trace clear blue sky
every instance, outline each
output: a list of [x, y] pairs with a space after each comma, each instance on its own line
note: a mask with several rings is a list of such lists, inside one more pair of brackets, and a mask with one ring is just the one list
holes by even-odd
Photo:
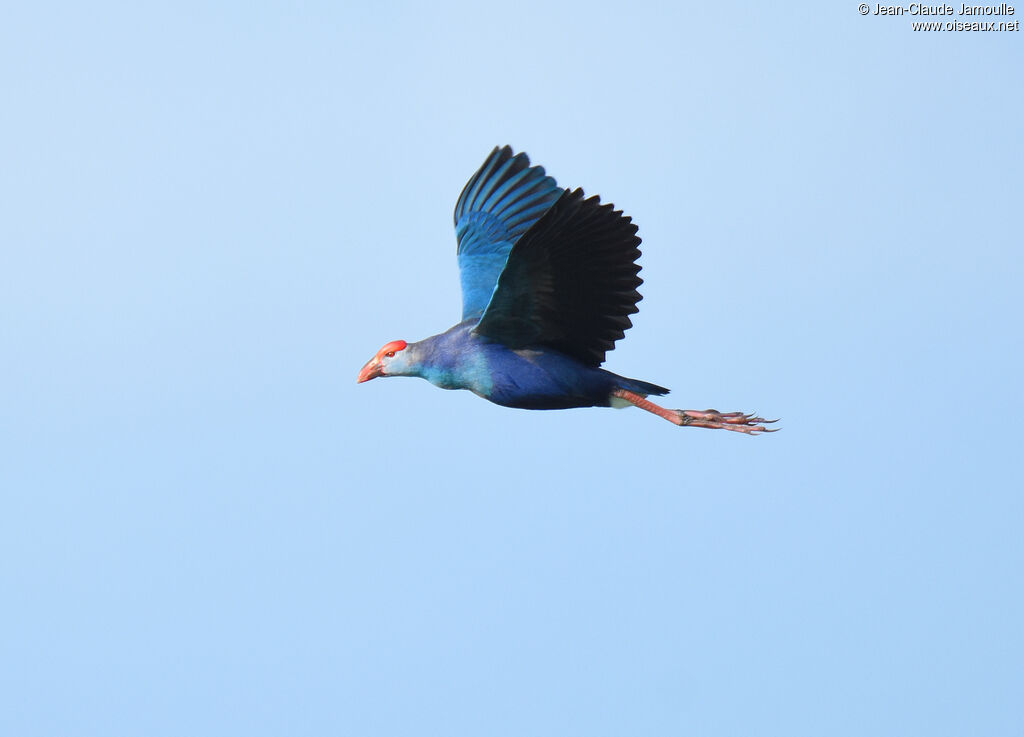
[[[852, 735], [1020, 735], [1024, 730], [1024, 499], [1020, 459], [1022, 279], [1022, 33], [913, 33], [909, 18], [864, 17], [849, 3], [567, 4], [309, 4], [17, 5], [5, 10], [0, 37], [0, 730], [8, 735]], [[418, 339], [451, 326], [460, 310], [450, 213], [460, 188], [495, 144], [526, 151], [565, 186], [582, 186], [632, 214], [644, 239], [642, 311], [607, 367], [673, 388], [670, 406], [755, 411], [782, 418], [783, 432], [756, 438], [675, 427], [639, 410], [513, 411], [412, 379], [355, 384], [356, 371], [388, 339]]]

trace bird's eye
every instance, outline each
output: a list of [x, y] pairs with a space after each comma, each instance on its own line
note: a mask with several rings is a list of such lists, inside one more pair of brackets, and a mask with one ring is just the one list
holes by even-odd
[[390, 358], [395, 356], [395, 351], [387, 351], [389, 352], [385, 353], [385, 356]]

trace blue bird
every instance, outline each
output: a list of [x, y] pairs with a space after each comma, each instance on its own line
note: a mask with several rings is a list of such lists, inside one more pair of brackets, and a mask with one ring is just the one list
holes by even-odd
[[773, 422], [748, 413], [665, 409], [646, 398], [668, 394], [669, 389], [644, 381], [620, 376], [600, 368], [610, 350], [632, 324], [628, 316], [637, 312], [641, 285], [637, 228], [630, 218], [595, 196], [586, 199], [582, 190], [563, 189], [539, 166], [531, 166], [526, 153], [515, 154], [507, 147], [495, 148], [459, 194], [454, 213], [463, 307], [461, 321], [449, 330], [414, 343], [398, 340], [385, 344], [357, 375], [359, 384], [377, 377], [415, 376], [444, 389], [466, 389], [501, 406], [526, 409], [561, 409], [581, 407], [637, 406], [677, 425], [731, 430], [751, 434], [770, 431], [763, 424]]

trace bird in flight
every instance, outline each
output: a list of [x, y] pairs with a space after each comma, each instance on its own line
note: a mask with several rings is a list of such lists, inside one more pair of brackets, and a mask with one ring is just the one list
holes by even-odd
[[464, 188], [457, 201], [454, 216], [462, 296], [462, 320], [447, 331], [410, 344], [400, 339], [385, 344], [357, 375], [359, 384], [378, 377], [418, 376], [443, 389], [466, 389], [498, 405], [526, 409], [636, 406], [680, 426], [730, 430], [753, 435], [770, 431], [764, 424], [774, 422], [749, 413], [666, 409], [646, 398], [668, 394], [668, 389], [648, 382], [624, 377], [600, 368], [610, 350], [632, 324], [628, 316], [638, 311], [640, 238], [630, 218], [595, 196], [586, 198], [582, 189], [561, 189], [541, 166], [531, 166], [526, 153], [515, 154], [508, 146], [494, 149]]

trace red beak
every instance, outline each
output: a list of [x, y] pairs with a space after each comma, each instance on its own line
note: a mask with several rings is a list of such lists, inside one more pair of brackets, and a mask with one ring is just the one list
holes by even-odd
[[377, 357], [374, 357], [362, 367], [357, 378], [357, 383], [362, 383], [383, 375], [381, 366]]

